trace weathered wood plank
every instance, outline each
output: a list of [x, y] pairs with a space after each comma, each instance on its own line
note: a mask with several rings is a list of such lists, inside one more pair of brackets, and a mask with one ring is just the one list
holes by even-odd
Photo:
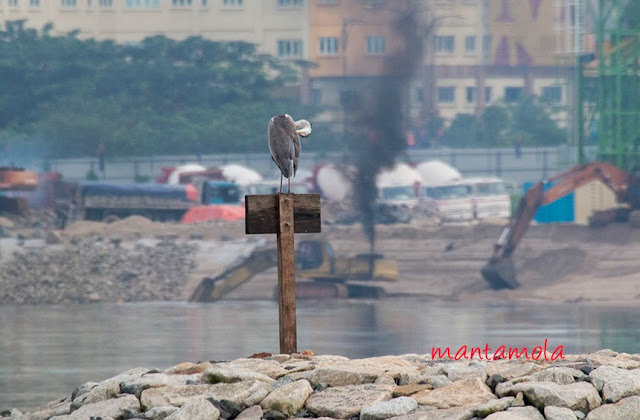
[[321, 200], [319, 194], [271, 194], [269, 195], [245, 195], [245, 228], [246, 234], [263, 234], [278, 233], [278, 197], [284, 195], [293, 197], [293, 209], [294, 233], [317, 233], [321, 232]]
[[278, 280], [280, 353], [285, 354], [297, 353], [296, 297], [295, 292], [295, 258], [294, 235], [294, 200], [291, 194], [279, 194], [277, 202], [278, 206], [279, 226], [277, 234], [278, 260]]

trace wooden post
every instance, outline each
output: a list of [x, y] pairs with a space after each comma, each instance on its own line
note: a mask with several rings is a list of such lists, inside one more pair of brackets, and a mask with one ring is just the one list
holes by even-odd
[[316, 233], [321, 231], [320, 206], [320, 194], [273, 194], [271, 195], [245, 195], [245, 230], [247, 234], [255, 234], [276, 233], [277, 237], [278, 286], [280, 353], [285, 354], [297, 353], [296, 297], [295, 292], [295, 256], [294, 233]]
[[293, 220], [293, 200], [289, 194], [278, 194], [278, 204], [279, 226], [277, 234], [278, 273], [279, 324], [280, 332], [280, 353], [287, 354], [297, 353], [296, 301], [295, 296], [295, 254]]

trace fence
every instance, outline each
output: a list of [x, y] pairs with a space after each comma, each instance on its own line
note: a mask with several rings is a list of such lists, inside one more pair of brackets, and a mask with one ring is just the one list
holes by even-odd
[[[513, 149], [410, 149], [402, 156], [403, 160], [410, 162], [419, 162], [427, 160], [441, 160], [457, 168], [465, 176], [496, 176], [521, 184], [528, 181], [536, 181], [550, 176], [575, 164], [575, 148], [563, 147], [523, 148], [517, 157]], [[98, 163], [96, 158], [61, 159], [50, 161], [51, 170], [62, 173], [65, 179], [77, 181], [87, 179], [87, 174], [92, 170], [100, 179], [120, 183], [147, 180], [151, 181], [162, 173], [161, 167], [171, 167], [187, 163], [199, 162], [194, 155], [177, 155], [173, 156], [137, 157], [107, 159], [104, 173], [98, 172]], [[245, 165], [261, 173], [266, 178], [278, 178], [279, 174], [268, 153], [209, 155], [202, 155], [199, 163], [206, 167], [215, 167], [232, 163]], [[312, 171], [316, 165], [326, 162], [342, 162], [349, 161], [349, 156], [338, 153], [317, 153], [303, 152], [299, 164], [299, 171]]]

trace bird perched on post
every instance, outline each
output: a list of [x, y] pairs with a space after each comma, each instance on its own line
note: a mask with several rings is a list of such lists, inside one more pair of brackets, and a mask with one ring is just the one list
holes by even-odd
[[273, 160], [280, 170], [281, 174], [280, 183], [280, 193], [282, 193], [282, 180], [283, 176], [288, 179], [288, 193], [291, 193], [290, 188], [291, 178], [296, 173], [301, 149], [300, 136], [306, 137], [310, 135], [311, 131], [311, 123], [305, 120], [294, 121], [292, 117], [287, 114], [273, 116], [269, 121], [268, 130], [268, 141], [270, 153]]

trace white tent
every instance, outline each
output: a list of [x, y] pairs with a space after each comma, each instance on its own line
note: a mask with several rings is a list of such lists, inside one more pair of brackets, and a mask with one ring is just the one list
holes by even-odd
[[439, 185], [445, 183], [462, 179], [462, 174], [455, 168], [441, 161], [433, 160], [419, 163], [414, 169], [421, 174], [425, 185]]
[[254, 170], [244, 166], [236, 164], [228, 164], [220, 167], [224, 177], [229, 181], [233, 181], [240, 185], [247, 185], [259, 182], [263, 180], [263, 177], [259, 173]]
[[407, 164], [403, 163], [398, 163], [393, 168], [385, 170], [378, 174], [376, 179], [376, 183], [379, 188], [395, 186], [405, 186], [419, 184], [423, 184], [423, 179], [420, 173]]

